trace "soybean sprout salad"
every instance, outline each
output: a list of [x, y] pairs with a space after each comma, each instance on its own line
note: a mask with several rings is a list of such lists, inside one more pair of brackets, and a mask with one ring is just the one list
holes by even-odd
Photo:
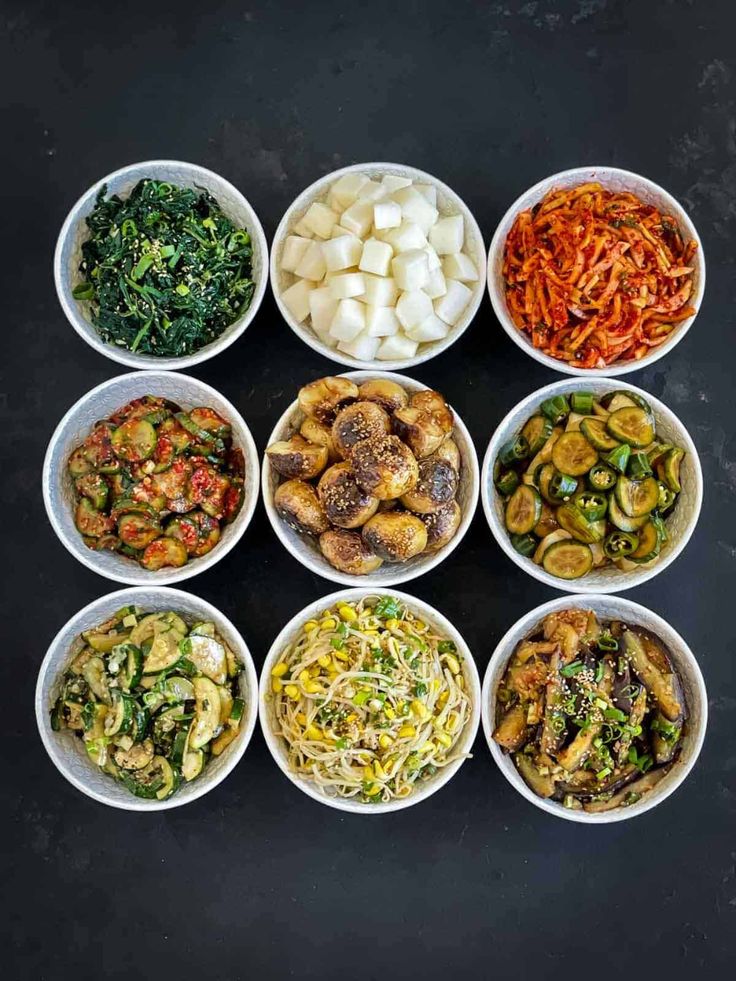
[[315, 783], [326, 794], [370, 804], [405, 798], [420, 784], [451, 763], [470, 756], [459, 749], [461, 737], [473, 708], [465, 679], [463, 659], [455, 644], [415, 615], [395, 597], [372, 595], [354, 603], [340, 602], [318, 619], [307, 621], [292, 643], [287, 646], [270, 673], [275, 731], [287, 742], [289, 767], [294, 773]]

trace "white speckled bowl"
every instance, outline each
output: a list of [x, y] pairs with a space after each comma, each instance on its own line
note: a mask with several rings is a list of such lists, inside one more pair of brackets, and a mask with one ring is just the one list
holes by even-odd
[[[102, 383], [80, 398], [62, 418], [50, 440], [43, 465], [43, 496], [48, 517], [57, 536], [72, 555], [89, 568], [107, 578], [124, 583], [150, 586], [172, 584], [194, 576], [215, 564], [235, 546], [250, 523], [258, 498], [258, 456], [255, 444], [246, 423], [232, 404], [211, 386], [184, 374], [161, 371], [127, 373]], [[162, 396], [177, 402], [185, 409], [210, 405], [232, 425], [233, 445], [241, 449], [245, 459], [244, 502], [235, 520], [224, 528], [220, 542], [206, 555], [190, 560], [181, 568], [166, 568], [155, 572], [144, 569], [135, 560], [110, 552], [99, 552], [88, 549], [74, 523], [74, 487], [67, 469], [68, 456], [88, 434], [95, 422], [106, 418], [131, 400], [147, 394]]]
[[[555, 589], [576, 593], [613, 593], [632, 588], [656, 576], [670, 565], [685, 548], [696, 526], [702, 505], [703, 491], [703, 477], [697, 450], [686, 428], [674, 413], [650, 394], [625, 382], [594, 377], [583, 379], [567, 378], [537, 390], [515, 406], [501, 422], [492, 437], [483, 461], [481, 476], [481, 499], [487, 521], [498, 544], [515, 564], [538, 580]], [[641, 566], [635, 571], [622, 571], [614, 566], [593, 570], [581, 579], [567, 581], [550, 575], [530, 558], [523, 556], [513, 548], [505, 526], [503, 500], [494, 487], [492, 467], [501, 447], [521, 430], [523, 425], [545, 400], [555, 395], [579, 391], [589, 391], [600, 395], [614, 390], [635, 392], [647, 400], [653, 410], [657, 432], [663, 438], [684, 448], [686, 453], [681, 469], [682, 492], [665, 523], [670, 537], [661, 554], [654, 562]]]
[[[242, 757], [251, 739], [257, 716], [257, 676], [248, 647], [231, 621], [207, 602], [189, 593], [164, 587], [122, 589], [95, 600], [72, 617], [52, 641], [40, 668], [35, 695], [35, 710], [38, 729], [45, 748], [57, 769], [74, 787], [100, 803], [129, 811], [159, 811], [181, 806], [202, 797], [226, 778]], [[50, 722], [50, 710], [55, 699], [58, 682], [66, 666], [83, 645], [80, 638], [81, 632], [101, 623], [122, 606], [137, 605], [147, 612], [174, 610], [191, 623], [201, 620], [213, 621], [218, 631], [245, 666], [239, 680], [241, 696], [245, 702], [244, 719], [236, 738], [219, 758], [213, 759], [198, 778], [190, 783], [185, 782], [173, 796], [166, 801], [146, 800], [136, 797], [94, 765], [88, 758], [82, 742], [72, 731], [53, 732]]]
[[[62, 226], [57, 242], [54, 258], [54, 278], [59, 301], [70, 324], [87, 343], [104, 356], [127, 366], [142, 369], [183, 369], [202, 362], [220, 353], [240, 337], [256, 315], [265, 294], [268, 268], [268, 245], [262, 226], [252, 205], [233, 185], [215, 173], [201, 166], [174, 160], [150, 160], [126, 166], [102, 178], [86, 191], [72, 208]], [[96, 197], [103, 185], [107, 185], [107, 195], [116, 194], [124, 198], [138, 181], [146, 177], [168, 181], [176, 185], [209, 191], [216, 199], [222, 210], [238, 227], [246, 229], [250, 235], [253, 249], [252, 265], [255, 288], [249, 308], [214, 341], [190, 355], [172, 358], [134, 353], [103, 341], [90, 321], [90, 304], [75, 300], [71, 291], [83, 280], [79, 271], [82, 243], [89, 236], [85, 219], [93, 210]]]
[[[535, 608], [515, 623], [503, 637], [493, 653], [484, 677], [482, 693], [482, 719], [484, 733], [494, 760], [510, 784], [532, 804], [557, 817], [585, 824], [610, 824], [636, 817], [655, 807], [669, 796], [681, 785], [696, 762], [705, 737], [708, 713], [707, 693], [701, 672], [694, 655], [683, 639], [667, 622], [651, 611], [622, 597], [603, 595], [587, 595], [575, 598], [561, 597]], [[683, 684], [689, 715], [680, 755], [670, 771], [655, 788], [648, 792], [635, 804], [607, 812], [591, 813], [565, 808], [561, 803], [541, 798], [530, 789], [520, 775], [509, 755], [502, 751], [492, 738], [496, 713], [496, 691], [508, 662], [519, 642], [535, 633], [544, 618], [550, 613], [569, 608], [591, 609], [600, 618], [622, 620], [632, 625], [645, 628], [661, 639], [668, 648]]]
[[[273, 237], [270, 264], [270, 278], [274, 297], [284, 319], [297, 336], [314, 350], [332, 360], [353, 368], [375, 368], [379, 370], [400, 370], [425, 362], [450, 347], [469, 326], [478, 310], [484, 290], [485, 268], [485, 247], [480, 229], [471, 211], [457, 193], [435, 177], [415, 168], [395, 163], [374, 162], [353, 165], [334, 171], [318, 180], [304, 190], [287, 209]], [[326, 344], [318, 338], [306, 322], [297, 323], [281, 300], [281, 292], [296, 281], [296, 277], [281, 270], [279, 265], [285, 240], [310, 205], [316, 201], [324, 200], [330, 187], [339, 177], [351, 173], [359, 173], [378, 179], [388, 174], [408, 178], [437, 187], [437, 208], [442, 216], [462, 214], [465, 224], [465, 249], [476, 264], [479, 277], [473, 287], [473, 295], [462, 317], [444, 339], [419, 345], [415, 357], [394, 361], [361, 361]]]
[[292, 643], [308, 620], [316, 618], [340, 602], [356, 602], [365, 597], [386, 595], [397, 598], [410, 610], [454, 642], [463, 660], [463, 672], [472, 702], [472, 712], [457, 749], [460, 754], [470, 753], [479, 726], [481, 692], [479, 675], [472, 653], [454, 625], [432, 606], [410, 595], [391, 589], [356, 588], [335, 592], [311, 603], [290, 620], [276, 638], [267, 655], [260, 675], [259, 696], [259, 721], [267, 746], [279, 768], [298, 789], [313, 799], [332, 808], [356, 814], [371, 815], [383, 814], [404, 809], [425, 800], [446, 785], [457, 772], [465, 760], [459, 759], [440, 769], [434, 777], [420, 784], [410, 796], [396, 801], [368, 804], [350, 799], [329, 796], [314, 784], [291, 771], [289, 767], [286, 741], [274, 731], [273, 696], [271, 690], [271, 671], [286, 646]]
[[[278, 486], [283, 480], [271, 466], [265, 452], [263, 456], [261, 478], [263, 500], [271, 526], [284, 547], [306, 568], [328, 580], [346, 585], [380, 588], [405, 582], [423, 575], [441, 563], [460, 543], [468, 529], [476, 509], [480, 483], [478, 460], [470, 434], [458, 414], [454, 412], [455, 426], [453, 436], [461, 455], [462, 465], [457, 500], [462, 510], [461, 523], [455, 536], [446, 546], [436, 552], [419, 555], [403, 563], [385, 563], [376, 571], [364, 576], [349, 575], [334, 568], [323, 556], [316, 540], [296, 532], [279, 517], [272, 498]], [[269, 438], [267, 446], [279, 440], [286, 440], [296, 433], [305, 417], [296, 399], [281, 416]], [[354, 380], [358, 385], [370, 379], [385, 378], [401, 385], [410, 393], [426, 390], [427, 386], [406, 376], [384, 371], [367, 371], [346, 372], [341, 376]]]
[[[492, 239], [488, 254], [487, 273], [488, 290], [495, 313], [506, 333], [526, 354], [555, 371], [584, 377], [603, 376], [617, 376], [642, 369], [654, 363], [671, 351], [685, 335], [694, 321], [701, 304], [705, 288], [706, 270], [702, 244], [696, 229], [687, 213], [676, 199], [655, 182], [633, 172], [609, 166], [585, 166], [571, 169], [549, 176], [526, 191], [513, 203], [501, 220]], [[640, 359], [619, 362], [602, 369], [577, 368], [543, 353], [534, 348], [528, 336], [517, 328], [509, 314], [505, 298], [502, 273], [503, 257], [506, 239], [518, 214], [540, 202], [551, 189], [571, 188], [590, 181], [598, 181], [606, 188], [634, 193], [643, 201], [654, 205], [663, 212], [675, 218], [685, 239], [693, 239], [699, 244], [693, 260], [695, 265], [694, 290], [689, 302], [696, 308], [696, 314], [675, 326], [668, 340]]]

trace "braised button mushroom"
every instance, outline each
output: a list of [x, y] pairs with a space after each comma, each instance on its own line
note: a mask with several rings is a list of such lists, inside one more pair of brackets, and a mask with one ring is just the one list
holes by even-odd
[[317, 536], [329, 530], [330, 523], [313, 486], [301, 480], [289, 480], [279, 486], [274, 495], [274, 504], [279, 515], [288, 525], [296, 531]]
[[419, 464], [419, 477], [415, 487], [401, 497], [401, 503], [410, 510], [419, 513], [430, 513], [438, 510], [452, 501], [456, 495], [458, 483], [458, 473], [450, 464], [443, 460], [435, 459], [433, 460], [422, 460]]
[[334, 465], [327, 470], [320, 479], [318, 486], [319, 499], [330, 522], [341, 528], [355, 528], [362, 525], [375, 514], [379, 503], [378, 498], [365, 490], [358, 483], [350, 464], [343, 462]]
[[298, 434], [287, 441], [278, 441], [267, 448], [266, 452], [272, 465], [277, 472], [290, 479], [309, 479], [318, 476], [327, 464], [328, 456], [328, 451], [326, 447], [310, 443]]
[[358, 401], [340, 410], [332, 426], [331, 433], [334, 445], [337, 451], [342, 457], [347, 458], [351, 449], [357, 442], [376, 436], [389, 435], [391, 430], [391, 422], [388, 413], [378, 404], [368, 401]]
[[427, 545], [425, 551], [430, 552], [438, 551], [451, 541], [458, 529], [462, 518], [462, 510], [455, 500], [431, 513], [427, 513], [420, 516], [427, 530]]
[[361, 487], [382, 500], [398, 498], [416, 485], [419, 474], [418, 464], [410, 449], [396, 436], [381, 436], [361, 441], [354, 446], [351, 452], [351, 464], [357, 480]]
[[416, 393], [411, 397], [410, 405], [430, 415], [435, 423], [443, 429], [446, 435], [451, 435], [454, 423], [452, 411], [444, 398], [439, 392], [431, 390], [423, 390]]
[[300, 389], [298, 395], [298, 401], [300, 409], [308, 416], [314, 418], [326, 425], [331, 425], [338, 411], [344, 406], [358, 399], [359, 395], [358, 385], [348, 379], [340, 377], [326, 377], [310, 383]]
[[377, 514], [366, 523], [362, 531], [363, 539], [376, 554], [389, 561], [405, 561], [424, 551], [427, 543], [427, 530], [420, 518], [406, 512], [392, 511]]
[[364, 382], [359, 388], [359, 396], [361, 400], [366, 400], [377, 403], [389, 414], [393, 413], [396, 409], [409, 405], [409, 398], [407, 392], [397, 383], [388, 379], [375, 379]]
[[340, 529], [333, 529], [321, 534], [319, 541], [321, 552], [332, 566], [342, 572], [353, 575], [366, 575], [378, 569], [382, 564], [383, 560], [373, 552], [357, 532]]
[[432, 456], [431, 459], [441, 459], [447, 462], [459, 473], [462, 465], [460, 452], [456, 443], [452, 438], [446, 438]]
[[330, 427], [311, 417], [307, 416], [302, 423], [300, 429], [300, 435], [309, 442], [317, 445], [324, 446], [328, 452], [328, 462], [333, 463], [339, 460], [340, 456], [334, 444]]
[[433, 419], [430, 414], [414, 406], [408, 406], [395, 411], [393, 418], [394, 422], [394, 430], [398, 437], [406, 443], [412, 451], [417, 459], [424, 459], [437, 451], [447, 436], [445, 429]]

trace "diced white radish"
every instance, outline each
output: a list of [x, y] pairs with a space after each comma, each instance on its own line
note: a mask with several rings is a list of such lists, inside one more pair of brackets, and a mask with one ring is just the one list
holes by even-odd
[[442, 266], [443, 272], [446, 278], [467, 282], [477, 281], [478, 277], [478, 271], [476, 266], [472, 259], [467, 255], [463, 253], [454, 253], [449, 255], [445, 255], [442, 260]]
[[411, 186], [396, 191], [393, 195], [393, 200], [400, 205], [403, 218], [413, 222], [421, 228], [422, 232], [426, 235], [438, 219], [438, 212], [415, 187]]
[[400, 226], [383, 232], [381, 238], [390, 244], [396, 253], [425, 248], [427, 244], [427, 238], [418, 225], [410, 220], [402, 219]]
[[439, 218], [432, 228], [429, 233], [429, 241], [439, 255], [458, 253], [462, 251], [464, 236], [464, 218], [460, 215]]
[[380, 343], [380, 339], [368, 336], [367, 334], [361, 334], [353, 340], [349, 342], [341, 341], [337, 346], [339, 350], [350, 355], [358, 360], [365, 361], [373, 360], [376, 356]]
[[441, 268], [442, 263], [440, 258], [435, 250], [430, 244], [425, 249], [428, 259], [428, 267], [430, 272]]
[[396, 302], [398, 295], [398, 288], [395, 281], [392, 277], [379, 277], [375, 275], [364, 273], [365, 290], [363, 299], [365, 303], [373, 306], [388, 307], [393, 307]]
[[338, 340], [345, 341], [352, 340], [365, 329], [365, 315], [366, 309], [365, 305], [355, 299], [340, 299], [330, 327], [330, 334]]
[[400, 324], [394, 308], [389, 306], [382, 307], [376, 306], [366, 306], [366, 330], [368, 335], [374, 337], [390, 336], [394, 334], [399, 330]]
[[316, 240], [312, 240], [307, 248], [294, 272], [298, 277], [315, 281], [319, 281], [325, 276], [326, 268], [321, 243]]
[[329, 280], [329, 288], [334, 298], [340, 300], [362, 295], [365, 290], [365, 281], [362, 273], [349, 272], [331, 276]]
[[342, 176], [334, 183], [330, 189], [330, 195], [345, 209], [349, 207], [355, 202], [362, 187], [368, 182], [369, 178], [364, 175], [356, 173], [350, 173]]
[[323, 255], [327, 271], [334, 272], [352, 267], [358, 264], [363, 248], [361, 239], [344, 231], [340, 237], [330, 239], [321, 245]]
[[390, 263], [393, 256], [393, 250], [390, 244], [369, 237], [363, 246], [359, 264], [359, 269], [366, 272], [381, 276], [387, 276], [389, 271]]
[[418, 183], [413, 185], [417, 191], [422, 194], [431, 205], [436, 208], [437, 204], [437, 189], [433, 185]]
[[386, 197], [388, 193], [386, 188], [381, 183], [369, 180], [361, 189], [358, 195], [358, 201], [374, 204]]
[[295, 224], [292, 231], [298, 236], [310, 239], [314, 238], [313, 232], [307, 226], [302, 219]]
[[386, 338], [381, 342], [375, 357], [380, 360], [402, 360], [413, 357], [416, 352], [418, 346], [417, 342], [412, 340], [400, 332], [394, 335]]
[[330, 235], [330, 239], [335, 239], [343, 236], [352, 234], [339, 224], [336, 224], [333, 229]]
[[402, 214], [400, 205], [392, 201], [387, 201], [374, 204], [373, 215], [373, 224], [377, 230], [389, 229], [399, 227], [401, 223]]
[[434, 301], [434, 311], [438, 317], [451, 326], [456, 324], [471, 299], [472, 292], [468, 287], [456, 280], [446, 280], [447, 292], [441, 297]]
[[345, 210], [340, 218], [340, 224], [349, 231], [361, 238], [365, 238], [371, 227], [373, 216], [373, 207], [370, 203], [357, 201]]
[[331, 347], [335, 347], [338, 342], [329, 332], [329, 330], [322, 330], [318, 329], [312, 325], [313, 332], [323, 343]]
[[449, 329], [448, 325], [432, 312], [428, 317], [415, 327], [411, 329], [407, 328], [406, 333], [411, 339], [420, 343], [424, 343], [441, 339], [447, 336]]
[[327, 205], [320, 202], [315, 202], [309, 206], [303, 217], [304, 224], [318, 237], [324, 239], [328, 239], [333, 228], [340, 216], [330, 209]]
[[326, 202], [327, 206], [339, 216], [344, 211], [346, 206], [341, 203], [335, 196], [332, 189], [330, 189], [327, 195]]
[[339, 301], [333, 297], [329, 287], [323, 287], [310, 290], [309, 295], [309, 308], [313, 330], [319, 332], [328, 332], [337, 309]]
[[305, 280], [301, 279], [281, 293], [281, 298], [288, 311], [297, 322], [301, 323], [310, 314], [309, 295], [313, 289], [313, 285]]
[[411, 335], [411, 329], [418, 327], [423, 321], [433, 314], [432, 300], [420, 290], [401, 293], [396, 306], [396, 316], [407, 333]]
[[382, 182], [387, 189], [388, 193], [391, 194], [397, 190], [412, 185], [412, 179], [394, 175], [383, 175]]
[[441, 268], [438, 268], [430, 271], [427, 283], [422, 289], [430, 299], [436, 299], [446, 294], [447, 288], [445, 278]]
[[396, 284], [400, 290], [409, 291], [420, 290], [427, 284], [429, 273], [426, 253], [420, 249], [403, 252], [394, 258], [391, 264], [392, 271]]
[[297, 235], [289, 235], [285, 241], [280, 263], [280, 268], [285, 271], [294, 273], [306, 250], [311, 243], [311, 240]]

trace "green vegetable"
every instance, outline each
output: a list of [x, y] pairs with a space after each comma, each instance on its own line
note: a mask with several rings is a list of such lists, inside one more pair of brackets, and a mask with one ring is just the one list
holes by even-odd
[[438, 642], [438, 652], [440, 655], [447, 654], [454, 654], [457, 652], [457, 648], [454, 642], [446, 640]]
[[579, 391], [571, 393], [570, 403], [573, 411], [580, 414], [587, 415], [591, 413], [593, 406], [593, 395], [591, 392]]
[[380, 598], [374, 607], [374, 615], [383, 620], [402, 618], [403, 609], [399, 601], [393, 597], [385, 596]]
[[560, 422], [566, 418], [570, 411], [568, 400], [565, 395], [558, 395], [544, 401], [540, 407], [541, 411], [554, 425]]
[[502, 446], [499, 452], [499, 459], [501, 464], [507, 466], [527, 458], [530, 450], [529, 445], [526, 439], [523, 435], [519, 435]]

